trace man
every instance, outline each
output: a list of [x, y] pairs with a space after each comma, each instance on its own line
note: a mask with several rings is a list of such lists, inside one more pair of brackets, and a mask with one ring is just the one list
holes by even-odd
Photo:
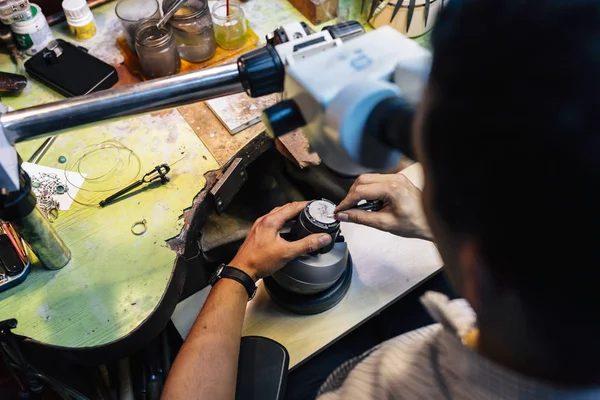
[[[430, 80], [415, 125], [413, 142], [426, 176], [420, 211], [420, 192], [400, 175], [368, 175], [360, 177], [338, 209], [338, 219], [369, 225], [404, 236], [435, 238], [451, 282], [472, 308], [428, 293], [423, 300], [439, 323], [390, 340], [334, 372], [322, 388], [320, 399], [491, 399], [510, 398], [600, 399], [600, 329], [597, 256], [600, 218], [600, 0], [450, 0], [432, 38], [434, 57]], [[174, 365], [165, 389], [165, 398], [231, 399], [234, 395], [238, 352], [247, 294], [242, 285], [230, 279], [221, 279], [214, 287]], [[328, 236], [315, 236], [296, 243], [287, 243], [277, 235], [285, 221], [295, 216], [304, 204], [289, 204], [258, 220], [232, 264], [257, 279], [271, 274], [294, 257], [328, 243]], [[383, 199], [387, 208], [374, 214], [349, 210], [360, 200]]]

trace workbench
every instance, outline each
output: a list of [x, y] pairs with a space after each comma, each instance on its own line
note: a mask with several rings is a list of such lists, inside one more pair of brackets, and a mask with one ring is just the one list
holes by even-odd
[[[439, 271], [443, 264], [434, 244], [423, 240], [402, 238], [371, 228], [342, 222], [341, 231], [345, 238], [353, 261], [354, 271], [350, 288], [343, 300], [332, 309], [320, 314], [307, 316], [293, 314], [278, 307], [270, 300], [262, 282], [257, 283], [258, 290], [254, 299], [248, 303], [243, 329], [243, 336], [263, 336], [273, 339], [285, 346], [290, 356], [290, 370], [296, 367], [373, 317]], [[179, 303], [174, 313], [172, 319], [182, 337], [186, 337], [194, 322], [210, 291], [210, 286]], [[423, 176], [420, 164], [414, 164], [401, 172], [419, 188], [423, 187]]]
[[[207, 195], [205, 188], [214, 185], [221, 171], [237, 156], [250, 163], [269, 143], [261, 123], [234, 136], [230, 135], [204, 103], [195, 104], [76, 130], [60, 135], [39, 164], [62, 169], [59, 156], [71, 157], [84, 151], [86, 147], [108, 140], [117, 140], [131, 149], [140, 157], [142, 174], [159, 164], [176, 162], [168, 184], [146, 191], [102, 209], [74, 203], [70, 210], [59, 214], [53, 225], [74, 254], [71, 261], [63, 270], [49, 271], [34, 263], [31, 273], [24, 283], [0, 294], [0, 319], [16, 318], [19, 323], [16, 333], [28, 338], [31, 343], [53, 348], [65, 354], [81, 354], [90, 363], [101, 362], [129, 354], [133, 348], [149, 341], [164, 329], [179, 299], [185, 279], [185, 272], [181, 264], [185, 258], [197, 256], [197, 249], [187, 239], [187, 233], [198, 229], [200, 209]], [[346, 300], [336, 308], [319, 316], [311, 317], [311, 332], [302, 318], [285, 313], [271, 305], [262, 289], [250, 306], [244, 333], [271, 337], [285, 344], [295, 365], [364, 321], [440, 268], [441, 263], [433, 246], [416, 240], [403, 243], [402, 254], [414, 261], [410, 263], [413, 273], [399, 278], [400, 285], [390, 284], [387, 268], [358, 271]], [[90, 41], [77, 43], [89, 49], [90, 53], [116, 67], [119, 75], [119, 87], [136, 81], [122, 64], [123, 60], [114, 39], [123, 33], [112, 2], [93, 10], [100, 33]], [[253, 29], [261, 38], [281, 24], [305, 19], [286, 0], [266, 1], [251, 0], [243, 6]], [[4, 105], [17, 109], [59, 100], [62, 96], [33, 80], [20, 97], [1, 99]], [[22, 158], [27, 159], [44, 140], [39, 139], [19, 144], [17, 148]], [[147, 219], [148, 231], [142, 236], [131, 235], [132, 223]], [[7, 55], [0, 57], [0, 71], [15, 72], [15, 67]], [[52, 28], [56, 37], [71, 41], [65, 23]], [[353, 9], [350, 18], [358, 18], [359, 0], [340, 0]], [[87, 173], [101, 173], [104, 166], [100, 163]], [[368, 261], [361, 256], [356, 262], [367, 267]], [[402, 243], [390, 242], [392, 247]], [[333, 319], [344, 322], [332, 324]]]

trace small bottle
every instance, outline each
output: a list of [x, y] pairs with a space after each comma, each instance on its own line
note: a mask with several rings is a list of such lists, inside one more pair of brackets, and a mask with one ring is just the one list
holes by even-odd
[[86, 1], [87, 0], [64, 0], [62, 5], [70, 31], [73, 37], [78, 40], [88, 40], [95, 36], [97, 32], [95, 21], [92, 13]]
[[143, 74], [146, 78], [151, 79], [176, 74], [180, 68], [180, 57], [178, 52], [177, 45], [172, 29], [168, 24], [161, 28], [157, 28], [158, 19], [147, 19], [138, 24], [135, 38], [136, 48]]
[[15, 22], [11, 25], [11, 29], [14, 33], [14, 37], [18, 47], [28, 55], [33, 55], [44, 49], [47, 44], [55, 38], [40, 7], [32, 3], [30, 4], [32, 17], [26, 20]]
[[223, 48], [229, 50], [237, 49], [243, 46], [247, 40], [247, 23], [244, 12], [242, 8], [237, 0], [219, 0], [213, 7], [212, 15], [214, 26], [215, 36], [217, 44]]

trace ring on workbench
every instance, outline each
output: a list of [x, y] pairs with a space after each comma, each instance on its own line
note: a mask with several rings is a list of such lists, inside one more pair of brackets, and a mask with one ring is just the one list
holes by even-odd
[[147, 231], [147, 223], [145, 219], [141, 221], [135, 222], [131, 227], [131, 233], [137, 236], [142, 235]]
[[48, 213], [47, 217], [51, 220], [52, 223], [52, 220], [56, 220], [58, 217], [58, 209], [55, 207], [54, 207], [49, 210], [48, 209]]

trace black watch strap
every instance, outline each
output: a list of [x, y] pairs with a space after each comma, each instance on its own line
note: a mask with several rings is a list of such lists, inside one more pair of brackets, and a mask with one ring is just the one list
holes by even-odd
[[234, 280], [238, 282], [244, 286], [248, 294], [248, 300], [251, 300], [256, 295], [257, 288], [253, 279], [249, 275], [242, 271], [234, 267], [229, 266], [222, 264], [213, 275], [210, 280], [210, 285], [214, 286], [218, 280], [222, 278], [226, 278]]

